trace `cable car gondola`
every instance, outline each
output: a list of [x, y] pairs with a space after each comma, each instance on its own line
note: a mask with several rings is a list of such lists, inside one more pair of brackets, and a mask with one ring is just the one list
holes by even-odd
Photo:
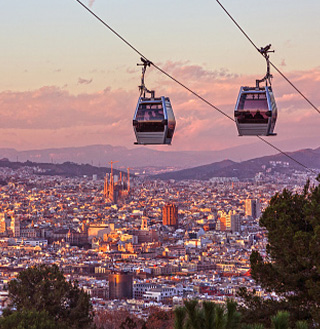
[[[151, 62], [141, 58], [143, 64], [136, 64], [143, 66], [142, 71], [141, 86], [139, 86], [140, 94], [133, 120], [133, 126], [137, 141], [135, 144], [149, 145], [156, 144], [165, 144], [170, 145], [173, 137], [176, 123], [173, 111], [169, 97], [162, 96], [160, 97], [155, 97], [155, 92], [147, 89], [144, 83], [144, 77], [147, 66], [150, 66]], [[149, 93], [151, 97], [146, 97], [146, 93]]]
[[[260, 51], [266, 59], [267, 63], [267, 74], [262, 80], [256, 80], [256, 87], [241, 87], [240, 90], [235, 108], [234, 114], [239, 136], [244, 136], [261, 135], [268, 136], [277, 134], [273, 132], [275, 126], [277, 115], [277, 108], [271, 86], [271, 80], [272, 76], [270, 73], [269, 54], [271, 45], [269, 45], [264, 48], [261, 48]], [[260, 87], [260, 83], [266, 81], [266, 85], [264, 87]]]

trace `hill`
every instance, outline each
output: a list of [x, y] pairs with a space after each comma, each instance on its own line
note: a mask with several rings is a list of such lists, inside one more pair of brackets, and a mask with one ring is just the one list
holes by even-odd
[[[44, 175], [55, 176], [53, 175], [68, 177], [81, 177], [85, 176], [92, 177], [92, 175], [97, 175], [98, 178], [103, 178], [106, 173], [110, 173], [110, 168], [105, 168], [92, 166], [87, 164], [80, 165], [75, 163], [70, 162], [66, 162], [61, 164], [45, 163], [38, 163], [29, 161], [23, 162], [11, 162], [7, 159], [0, 159], [0, 167], [4, 167], [9, 168], [16, 170], [23, 167], [28, 167], [33, 168], [38, 175]], [[119, 175], [120, 170], [114, 170], [114, 174]], [[123, 175], [127, 175], [127, 173], [123, 171]]]
[[308, 171], [304, 167], [297, 163], [299, 162], [308, 168], [320, 173], [320, 148], [315, 149], [306, 149], [288, 153], [288, 155], [297, 161], [296, 163], [285, 155], [280, 153], [275, 155], [262, 157], [240, 162], [235, 162], [228, 160], [183, 170], [151, 176], [155, 179], [157, 178], [163, 180], [174, 179], [176, 180], [191, 179], [207, 180], [213, 177], [236, 177], [239, 179], [253, 179], [258, 173], [267, 172], [289, 173], [295, 170]]
[[[6, 158], [13, 162], [24, 162], [29, 161], [39, 163], [58, 163], [71, 162], [81, 164], [90, 164], [98, 167], [107, 166], [110, 161], [119, 161], [116, 167], [119, 168], [123, 167], [144, 168], [150, 167], [183, 169], [198, 166], [204, 165], [232, 158], [233, 161], [239, 161], [246, 160], [261, 154], [269, 154], [260, 150], [261, 145], [255, 144], [250, 144], [222, 150], [218, 151], [171, 151], [169, 146], [163, 146], [160, 151], [145, 147], [137, 146], [131, 149], [124, 147], [119, 147], [108, 145], [95, 145], [79, 147], [57, 148], [38, 150], [34, 150], [18, 151], [14, 149], [4, 148], [0, 148], [0, 158]], [[244, 156], [243, 151], [244, 147], [246, 150], [250, 149], [250, 156]]]

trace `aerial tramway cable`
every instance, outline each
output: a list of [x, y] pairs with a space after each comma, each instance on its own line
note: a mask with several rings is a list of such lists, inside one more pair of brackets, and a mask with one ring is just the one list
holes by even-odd
[[[290, 84], [309, 104], [309, 105], [314, 109], [320, 114], [320, 110], [300, 91], [273, 63], [269, 60], [270, 65]], [[263, 56], [263, 55], [260, 50], [248, 35], [241, 27], [237, 22], [226, 9], [220, 2], [219, 0], [216, 0], [217, 2], [220, 6], [225, 12], [232, 21], [237, 27], [244, 35], [257, 51]]]
[[[130, 43], [118, 33], [109, 25], [104, 21], [89, 8], [79, 0], [75, 0], [106, 27], [120, 39], [146, 61], [148, 62], [159, 71], [175, 82], [195, 96], [208, 105], [226, 117], [234, 122], [235, 120], [230, 116], [217, 107], [207, 100], [175, 78], [155, 64], [151, 61], [138, 50]], [[307, 170], [311, 173], [317, 176], [318, 174], [316, 172], [292, 157], [260, 136], [257, 136], [259, 139], [274, 149], [293, 161]], [[227, 11], [223, 8], [227, 13], [230, 17], [246, 36], [256, 49], [260, 52], [260, 51], [251, 40], [245, 33], [241, 28], [233, 19]], [[218, 0], [216, 1], [222, 6]], [[320, 114], [320, 112], [316, 107], [316, 109]], [[271, 63], [270, 63], [273, 67], [275, 66]], [[295, 89], [302, 95], [296, 88]]]

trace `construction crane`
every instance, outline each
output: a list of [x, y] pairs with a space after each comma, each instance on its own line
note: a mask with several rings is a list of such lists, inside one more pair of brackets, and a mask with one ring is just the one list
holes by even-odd
[[113, 163], [116, 163], [120, 161], [110, 161], [109, 163], [111, 166], [111, 177], [113, 177]]

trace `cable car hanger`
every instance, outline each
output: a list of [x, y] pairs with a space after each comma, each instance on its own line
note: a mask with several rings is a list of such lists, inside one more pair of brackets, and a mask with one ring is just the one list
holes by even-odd
[[273, 52], [273, 53], [275, 52], [274, 50], [270, 50], [271, 46], [271, 44], [270, 44], [265, 47], [261, 47], [259, 50], [259, 52], [263, 55], [266, 60], [267, 66], [267, 72], [265, 76], [265, 77], [260, 80], [256, 80], [256, 88], [259, 88], [259, 84], [265, 81], [266, 81], [266, 86], [268, 86], [268, 81], [270, 86], [271, 86], [271, 80], [273, 77], [272, 73], [271, 75], [270, 72], [270, 64], [269, 57], [268, 53]]
[[141, 84], [139, 87], [140, 93], [140, 97], [145, 97], [146, 92], [147, 93], [151, 94], [151, 98], [154, 98], [155, 92], [155, 91], [151, 90], [153, 91], [148, 90], [145, 85], [145, 81], [144, 77], [148, 66], [150, 67], [152, 63], [152, 62], [141, 57], [141, 61], [144, 63], [137, 63], [137, 66], [142, 66]]

